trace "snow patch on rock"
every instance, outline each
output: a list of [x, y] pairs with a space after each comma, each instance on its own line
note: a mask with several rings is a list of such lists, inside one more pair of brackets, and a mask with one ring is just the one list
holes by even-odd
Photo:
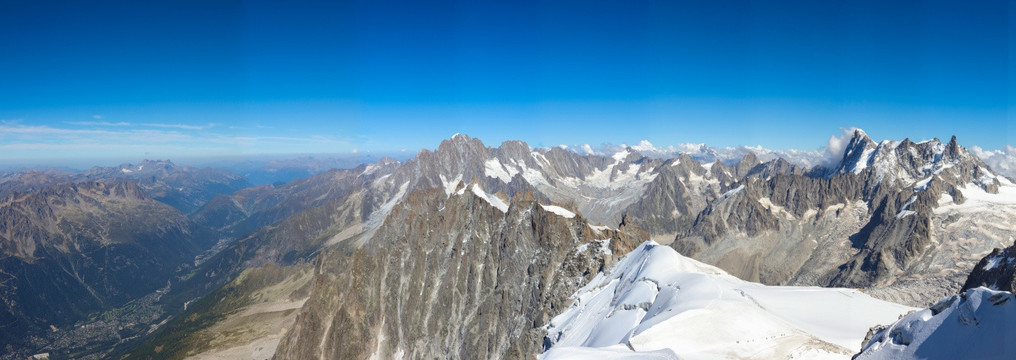
[[566, 218], [575, 218], [575, 213], [568, 210], [559, 206], [551, 205], [543, 205], [539, 205], [545, 210]]
[[477, 196], [483, 199], [490, 204], [502, 212], [506, 213], [508, 211], [509, 205], [506, 201], [497, 196], [493, 194], [487, 194], [478, 184], [473, 184], [471, 187], [471, 191]]

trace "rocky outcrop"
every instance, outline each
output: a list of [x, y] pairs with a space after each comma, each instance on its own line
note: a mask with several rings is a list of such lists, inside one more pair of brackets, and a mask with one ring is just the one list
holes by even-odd
[[542, 350], [543, 323], [569, 304], [569, 294], [620, 255], [638, 244], [624, 232], [592, 229], [581, 216], [567, 217], [546, 210], [530, 196], [517, 195], [505, 213], [470, 191], [449, 195], [435, 189], [413, 193], [393, 211], [367, 247], [348, 253], [332, 251], [322, 255], [312, 297], [304, 307], [295, 326], [281, 344], [275, 358], [365, 358], [369, 356], [424, 358], [529, 358]]
[[980, 260], [970, 273], [960, 291], [961, 293], [967, 290], [982, 286], [997, 290], [1012, 292], [1016, 289], [1016, 244], [1005, 248], [996, 248], [990, 253]]
[[687, 155], [682, 155], [677, 158], [669, 160], [656, 169], [656, 176], [636, 202], [627, 208], [625, 212], [632, 221], [655, 234], [673, 234], [686, 231], [691, 228], [695, 220], [708, 204], [719, 196], [724, 189], [719, 180], [710, 177], [704, 167]]

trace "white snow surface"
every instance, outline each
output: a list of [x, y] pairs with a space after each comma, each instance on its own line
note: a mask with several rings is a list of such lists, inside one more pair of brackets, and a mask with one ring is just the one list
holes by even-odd
[[641, 166], [634, 164], [629, 164], [627, 171], [615, 171], [615, 168], [621, 166], [625, 158], [631, 153], [624, 151], [613, 155], [615, 162], [602, 169], [595, 169], [582, 180], [572, 177], [566, 177], [559, 179], [562, 184], [569, 187], [577, 189], [586, 186], [601, 189], [610, 189], [614, 190], [623, 189], [637, 189], [642, 187], [652, 181], [657, 175], [650, 169], [645, 169]]
[[744, 189], [744, 185], [743, 184], [741, 185], [728, 191], [721, 196], [725, 198], [732, 196], [736, 194]]
[[496, 158], [494, 158], [486, 161], [485, 160], [484, 167], [485, 165], [484, 174], [488, 177], [496, 178], [505, 183], [509, 183], [514, 176], [520, 171], [513, 167], [506, 167]]
[[926, 190], [934, 176], [929, 176], [915, 183], [914, 188], [915, 191], [922, 191]]
[[1016, 359], [1016, 343], [1012, 326], [1016, 323], [1016, 298], [1012, 293], [979, 287], [960, 294], [951, 296], [928, 308], [911, 313], [873, 335], [856, 359], [860, 360], [921, 359]]
[[604, 254], [613, 254], [609, 247], [611, 239], [604, 239], [602, 240], [594, 240], [588, 243], [582, 244], [577, 247], [575, 251], [579, 253], [584, 252], [588, 249], [588, 246], [595, 242], [600, 244], [599, 245], [598, 251]]
[[993, 269], [997, 267], [1004, 261], [1008, 263], [1012, 261], [1012, 258], [1008, 258], [1003, 256], [993, 256], [988, 258], [988, 263], [983, 266], [983, 270], [988, 271]]
[[855, 165], [854, 165], [852, 170], [854, 174], [860, 174], [868, 165], [872, 159], [875, 149], [871, 148], [872, 149], [865, 149]]
[[617, 230], [608, 226], [602, 225], [590, 225], [590, 226], [594, 231], [598, 233], [602, 233], [604, 231], [613, 230]]
[[473, 184], [471, 187], [471, 191], [477, 196], [485, 200], [490, 204], [502, 212], [506, 213], [509, 207], [508, 203], [504, 200], [497, 196], [492, 194], [488, 194], [477, 184]]
[[566, 218], [575, 218], [575, 213], [564, 208], [559, 206], [553, 205], [543, 205], [539, 205], [545, 210]]
[[913, 204], [913, 202], [917, 200], [917, 195], [913, 195], [902, 207], [901, 210], [897, 213], [896, 218], [898, 219], [917, 214], [917, 212], [908, 209], [909, 206]]
[[680, 255], [671, 248], [648, 240], [623, 258], [608, 272], [599, 274], [588, 284], [574, 294], [575, 302], [546, 326], [550, 349], [539, 357], [544, 360], [588, 358], [619, 359], [636, 357], [682, 359], [764, 359], [796, 357], [814, 359], [849, 359], [858, 349], [869, 327], [890, 323], [912, 308], [875, 299], [855, 290], [810, 287], [767, 286], [738, 279], [717, 268]]
[[439, 177], [442, 182], [443, 187], [445, 192], [448, 197], [455, 191], [455, 189], [462, 179], [462, 175], [458, 174], [454, 179], [448, 180], [443, 174], [439, 174]]
[[939, 207], [933, 211], [937, 214], [954, 212], [965, 213], [972, 213], [991, 210], [1000, 207], [1016, 207], [1016, 184], [1014, 184], [1003, 177], [998, 178], [1001, 185], [998, 190], [998, 194], [992, 194], [985, 191], [978, 185], [971, 183], [959, 189], [966, 199], [962, 204], [956, 204], [947, 194], [943, 194], [939, 202]]

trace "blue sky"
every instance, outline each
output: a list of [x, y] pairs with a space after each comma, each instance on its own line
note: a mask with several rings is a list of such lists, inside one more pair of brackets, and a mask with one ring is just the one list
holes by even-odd
[[52, 159], [136, 159], [271, 153], [417, 152], [461, 131], [493, 145], [507, 139], [521, 139], [535, 146], [651, 142], [658, 145], [704, 142], [714, 146], [757, 145], [777, 149], [817, 149], [842, 127], [861, 127], [875, 139], [924, 139], [957, 135], [963, 144], [993, 149], [1016, 143], [1014, 110], [1016, 7], [1005, 1], [950, 2], [816, 1], [710, 1], [699, 4], [682, 1], [382, 2], [216, 2], [5, 1], [0, 11], [0, 162], [25, 162]]

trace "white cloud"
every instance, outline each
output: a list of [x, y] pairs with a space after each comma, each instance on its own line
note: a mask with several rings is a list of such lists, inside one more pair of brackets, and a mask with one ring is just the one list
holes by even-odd
[[145, 123], [144, 126], [162, 128], [172, 128], [186, 130], [202, 130], [211, 128], [215, 126], [214, 122], [206, 125], [200, 125], [178, 124], [152, 123]]
[[580, 148], [585, 154], [590, 155], [596, 154], [596, 151], [588, 144], [582, 144]]
[[[120, 127], [131, 126], [131, 124], [127, 122], [118, 122], [94, 121], [73, 121], [69, 122], [65, 122], [66, 124], [84, 126], [99, 126], [116, 127]], [[98, 118], [101, 119], [101, 116]]]
[[707, 145], [703, 143], [682, 143], [677, 145], [678, 151], [680, 153], [686, 153], [691, 154], [704, 151], [708, 149]]
[[969, 146], [970, 152], [982, 159], [994, 171], [1002, 175], [1016, 178], [1016, 147], [1007, 144], [1003, 149], [995, 150], [985, 150], [978, 146]]
[[94, 114], [96, 115], [92, 115], [92, 118], [96, 120], [100, 120], [103, 119], [103, 116], [98, 114]]
[[831, 136], [828, 141], [823, 153], [823, 158], [821, 165], [828, 167], [836, 166], [842, 159], [847, 146], [848, 146], [851, 139], [858, 128], [854, 127], [847, 128], [841, 128], [842, 134]]
[[657, 147], [647, 140], [642, 140], [637, 144], [631, 147], [632, 149], [637, 151], [642, 154], [651, 157], [673, 157], [678, 153], [676, 148], [673, 146]]
[[99, 122], [81, 122], [70, 125], [93, 125], [86, 128], [69, 126], [25, 125], [18, 121], [0, 121], [0, 163], [21, 162], [31, 159], [39, 159], [128, 158], [139, 158], [150, 152], [153, 156], [174, 157], [184, 156], [193, 157], [216, 155], [237, 155], [257, 153], [311, 153], [346, 151], [352, 143], [348, 140], [318, 135], [294, 136], [239, 136], [208, 131], [180, 131], [173, 128], [142, 128], [113, 124], [99, 128]]

